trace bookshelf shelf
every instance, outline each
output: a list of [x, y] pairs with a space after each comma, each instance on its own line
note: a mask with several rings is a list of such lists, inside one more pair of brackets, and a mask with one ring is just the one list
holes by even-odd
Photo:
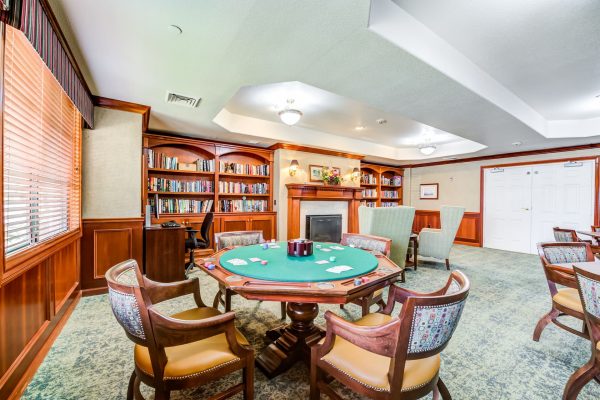
[[215, 172], [201, 171], [193, 171], [177, 170], [171, 169], [151, 168], [146, 168], [149, 173], [172, 174], [195, 175], [215, 176]]
[[255, 175], [244, 174], [224, 173], [220, 173], [222, 172], [218, 173], [219, 176], [228, 177], [247, 178], [270, 180], [271, 176]]
[[[211, 211], [215, 213], [210, 238], [217, 232], [248, 230], [262, 230], [266, 240], [276, 238], [276, 214], [273, 210], [273, 150], [175, 136], [145, 133], [143, 137], [143, 177], [142, 206], [145, 211], [147, 205], [158, 205], [159, 209], [178, 211], [196, 209], [201, 204], [200, 211]], [[157, 217], [154, 209], [150, 222], [156, 224], [171, 220], [199, 229], [206, 212], [190, 213], [159, 213]], [[224, 189], [233, 191], [248, 190], [267, 193], [236, 193], [220, 192]], [[190, 169], [210, 169], [215, 171], [181, 170], [183, 164]], [[232, 211], [234, 210], [265, 210], [263, 211]], [[195, 190], [209, 190], [209, 192], [200, 192]], [[164, 191], [159, 189], [168, 189], [177, 191]], [[264, 175], [247, 172], [256, 172]], [[211, 208], [205, 209], [205, 205]]]
[[[380, 207], [387, 203], [394, 203], [398, 205], [403, 205], [403, 169], [375, 164], [361, 163], [361, 186], [364, 190], [361, 204], [373, 207]], [[394, 193], [394, 197], [385, 197], [387, 193]], [[375, 191], [376, 196], [369, 195]]]
[[213, 196], [216, 194], [213, 192], [177, 192], [157, 191], [148, 191], [148, 195], [149, 194], [155, 195], [154, 194], [170, 196], [170, 195], [179, 196]]

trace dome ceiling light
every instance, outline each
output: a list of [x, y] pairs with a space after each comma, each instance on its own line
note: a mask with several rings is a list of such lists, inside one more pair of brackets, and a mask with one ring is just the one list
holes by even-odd
[[294, 103], [294, 99], [288, 99], [286, 108], [278, 113], [281, 120], [285, 124], [291, 126], [295, 125], [301, 118], [304, 114], [300, 111], [292, 108], [292, 104]]
[[428, 156], [432, 154], [436, 151], [437, 147], [435, 144], [431, 143], [431, 138], [429, 134], [425, 134], [423, 141], [418, 147], [419, 151], [424, 155]]

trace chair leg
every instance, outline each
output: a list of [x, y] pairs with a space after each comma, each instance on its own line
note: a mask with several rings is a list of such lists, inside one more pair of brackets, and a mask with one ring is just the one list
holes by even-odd
[[344, 304], [341, 304], [339, 305], [340, 309], [344, 309]]
[[225, 289], [225, 312], [227, 312], [231, 311], [231, 298], [233, 294], [231, 290], [227, 289]]
[[139, 378], [136, 374], [135, 379], [133, 386], [133, 391], [134, 399], [137, 400], [145, 400], [142, 394], [141, 395], [140, 386], [141, 382]]
[[440, 395], [443, 400], [450, 400], [452, 399], [450, 393], [448, 389], [444, 383], [439, 377], [438, 380], [436, 387], [438, 390]]
[[563, 394], [563, 400], [575, 400], [583, 387], [597, 375], [600, 373], [600, 367], [595, 366], [593, 360], [581, 367], [570, 377], [565, 387]]
[[280, 303], [281, 311], [281, 320], [286, 320], [286, 312], [287, 306], [286, 302], [282, 302]]
[[445, 260], [447, 270], [450, 270], [450, 265], [449, 260], [447, 257]]
[[136, 376], [135, 370], [134, 370], [130, 378], [127, 391], [127, 400], [133, 400], [134, 398], [134, 386], [137, 375]]
[[217, 292], [213, 301], [213, 308], [218, 309], [221, 302], [222, 292], [220, 287], [218, 292]]
[[362, 315], [363, 317], [369, 314], [370, 310], [370, 297], [365, 298], [361, 299]]
[[377, 312], [381, 312], [385, 309], [386, 305], [385, 301], [383, 299], [379, 299], [376, 304], [379, 306]]
[[320, 400], [319, 380], [320, 374], [319, 369], [317, 365], [317, 353], [314, 348], [311, 352], [310, 375], [310, 400]]
[[170, 391], [164, 390], [155, 389], [155, 400], [169, 400], [170, 398]]
[[560, 313], [558, 309], [552, 308], [551, 311], [541, 318], [538, 322], [535, 328], [533, 336], [533, 340], [537, 342], [539, 341], [542, 332], [548, 324], [557, 318]]
[[243, 372], [243, 381], [244, 385], [243, 398], [245, 400], [253, 400], [254, 398], [254, 357], [248, 357], [246, 366]]

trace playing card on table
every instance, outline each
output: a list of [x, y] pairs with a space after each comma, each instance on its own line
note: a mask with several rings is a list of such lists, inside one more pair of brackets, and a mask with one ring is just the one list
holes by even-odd
[[330, 249], [339, 250], [344, 250], [344, 248], [340, 246], [336, 246], [338, 245], [334, 246], [330, 246]]
[[229, 260], [228, 261], [229, 263], [237, 266], [242, 265], [247, 265], [247, 262], [244, 260], [237, 258]]
[[260, 262], [261, 260], [262, 259], [255, 257], [253, 257], [248, 259], [252, 262]]
[[329, 252], [332, 250], [327, 248], [326, 248], [321, 248], [320, 250], [325, 252]]
[[352, 270], [353, 268], [349, 266], [344, 265], [341, 265], [333, 267], [327, 269], [326, 271], [333, 273], [338, 273], [338, 274], [345, 271]]
[[315, 262], [317, 264], [326, 264], [330, 262], [326, 260], [320, 260]]

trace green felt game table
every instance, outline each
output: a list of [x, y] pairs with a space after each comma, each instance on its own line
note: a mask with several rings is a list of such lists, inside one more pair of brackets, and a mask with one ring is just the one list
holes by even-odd
[[[314, 242], [313, 247], [313, 255], [301, 257], [296, 257], [287, 255], [287, 242], [277, 242], [273, 243], [266, 243], [267, 249], [261, 244], [239, 247], [229, 251], [220, 257], [220, 266], [234, 274], [268, 281], [289, 282], [324, 282], [351, 278], [364, 275], [376, 269], [379, 263], [378, 259], [370, 253], [362, 250], [337, 244]], [[347, 266], [351, 269], [337, 273], [326, 271], [337, 266]], [[244, 265], [235, 265], [230, 261], [238, 259], [248, 263]], [[268, 261], [266, 265], [262, 265], [259, 261], [250, 261], [257, 258]], [[330, 257], [335, 257], [335, 261], [330, 261]]]
[[[220, 285], [250, 300], [287, 302], [287, 314], [292, 323], [265, 332], [271, 342], [256, 358], [257, 367], [262, 370], [267, 377], [272, 378], [284, 372], [299, 360], [309, 361], [311, 345], [324, 337], [324, 331], [314, 324], [314, 319], [319, 315], [318, 303], [345, 304], [368, 295], [397, 281], [403, 270], [382, 254], [375, 255], [363, 250], [342, 246], [343, 250], [322, 251], [322, 249], [340, 245], [329, 243], [314, 243], [313, 256], [301, 257], [288, 257], [287, 252], [287, 242], [278, 242], [279, 248], [262, 249], [261, 245], [222, 249], [212, 257], [205, 260], [205, 265], [212, 262], [217, 266], [213, 269], [203, 268], [206, 273], [218, 281]], [[353, 269], [338, 274], [325, 271], [329, 268], [345, 264]], [[246, 265], [234, 265], [228, 261], [238, 258], [246, 261]], [[337, 260], [324, 264], [315, 264], [320, 260], [329, 260], [329, 256], [335, 256]], [[267, 261], [266, 265], [250, 261], [254, 257]]]

